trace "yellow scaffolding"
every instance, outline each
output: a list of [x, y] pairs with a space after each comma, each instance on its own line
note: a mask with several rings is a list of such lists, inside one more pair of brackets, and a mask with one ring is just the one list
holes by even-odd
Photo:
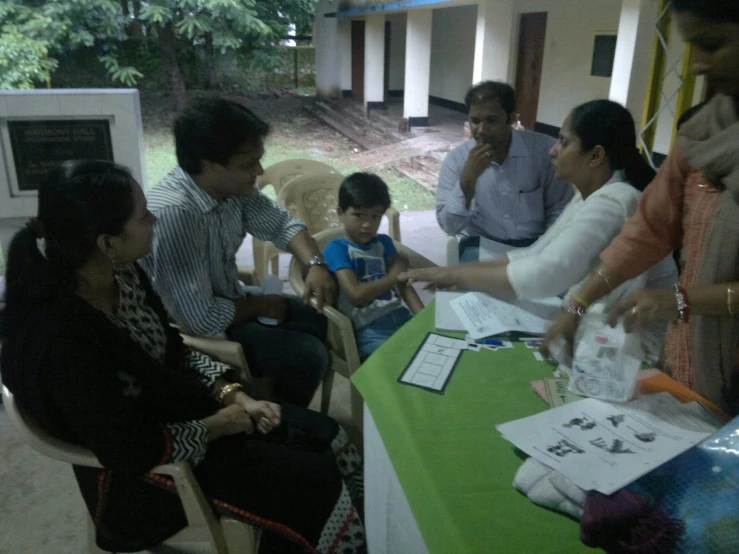
[[[642, 129], [640, 135], [640, 149], [651, 164], [658, 118], [675, 96], [668, 99], [664, 91], [665, 77], [669, 69], [677, 71], [677, 62], [669, 66], [669, 44], [672, 21], [670, 6], [670, 0], [660, 0], [659, 13], [655, 27], [655, 35], [651, 66], [642, 120]], [[681, 114], [692, 106], [695, 88], [695, 78], [691, 71], [692, 61], [692, 51], [690, 45], [686, 45], [682, 61], [682, 65], [680, 73], [681, 84], [677, 94], [676, 111], [673, 115], [673, 124], [672, 141], [676, 139], [677, 129], [677, 122]], [[665, 105], [661, 102], [666, 99]]]

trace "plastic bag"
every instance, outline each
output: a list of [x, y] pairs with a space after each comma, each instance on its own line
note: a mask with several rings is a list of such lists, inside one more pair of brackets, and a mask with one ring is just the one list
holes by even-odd
[[621, 324], [612, 329], [607, 323], [607, 316], [599, 314], [587, 314], [582, 318], [575, 337], [575, 349], [568, 389], [576, 394], [613, 402], [625, 402], [633, 396], [636, 387], [637, 377], [644, 357], [640, 335], [636, 333], [626, 333]]

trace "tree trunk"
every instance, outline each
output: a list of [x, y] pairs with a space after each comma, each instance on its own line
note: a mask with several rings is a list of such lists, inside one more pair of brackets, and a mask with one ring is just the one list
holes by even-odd
[[186, 85], [184, 80], [179, 62], [177, 51], [176, 37], [172, 25], [169, 24], [164, 27], [158, 27], [159, 40], [162, 53], [162, 58], [168, 83], [170, 97], [173, 99], [174, 107], [178, 112], [183, 110], [187, 102], [186, 93]]
[[217, 69], [216, 68], [216, 59], [213, 41], [213, 37], [212, 33], [207, 33], [205, 37], [206, 67], [206, 78], [205, 89], [216, 89], [220, 88], [220, 81]]

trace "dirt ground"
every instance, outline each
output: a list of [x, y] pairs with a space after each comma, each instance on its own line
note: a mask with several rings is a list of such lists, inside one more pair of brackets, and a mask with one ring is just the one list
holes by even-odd
[[[271, 125], [271, 132], [265, 144], [265, 155], [262, 161], [264, 168], [284, 159], [309, 158], [327, 163], [343, 174], [347, 175], [359, 169], [349, 159], [352, 154], [362, 151], [362, 147], [314, 117], [304, 108], [315, 101], [314, 95], [298, 95], [288, 91], [245, 95], [229, 95], [225, 97], [244, 104]], [[170, 107], [170, 102], [160, 93], [153, 91], [141, 91], [141, 101], [146, 150], [146, 161], [148, 181], [152, 186], [159, 182], [176, 163], [171, 128], [176, 113]], [[377, 171], [389, 186], [394, 206], [401, 211], [415, 211], [433, 209], [435, 199], [426, 189], [391, 167]], [[194, 91], [188, 95], [192, 98], [214, 93]]]

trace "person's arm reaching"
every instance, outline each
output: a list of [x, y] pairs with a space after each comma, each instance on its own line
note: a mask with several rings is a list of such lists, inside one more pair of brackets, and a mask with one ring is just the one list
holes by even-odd
[[608, 189], [587, 199], [564, 229], [543, 248], [538, 250], [535, 255], [514, 259], [507, 265], [507, 275], [518, 299], [530, 299], [556, 296], [563, 293], [587, 277], [597, 260], [599, 255], [619, 232], [623, 225], [626, 214], [634, 212], [638, 199], [638, 192], [629, 185], [623, 184], [614, 184]]
[[[627, 222], [619, 234], [601, 255], [601, 264], [572, 298], [585, 309], [628, 280], [636, 277], [651, 268], [682, 244], [683, 234], [682, 224], [684, 185], [690, 169], [684, 159], [678, 140], [654, 180], [646, 189], [640, 200], [637, 213]], [[580, 316], [574, 311], [566, 311], [554, 322], [547, 333], [545, 346], [563, 338], [570, 353]], [[665, 295], [657, 289], [655, 294]], [[623, 307], [625, 303], [619, 302], [618, 306]]]

